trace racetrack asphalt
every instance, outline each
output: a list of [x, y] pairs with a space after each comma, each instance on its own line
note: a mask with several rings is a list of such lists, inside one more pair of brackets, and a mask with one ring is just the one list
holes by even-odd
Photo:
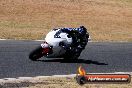
[[95, 72], [96, 73], [100, 73], [123, 72], [132, 72], [132, 43], [126, 43], [121, 42], [115, 43], [116, 42], [111, 43], [105, 42], [91, 42], [87, 45], [85, 50], [82, 53], [78, 60], [64, 60], [61, 58], [47, 58], [43, 57], [38, 61], [31, 61], [28, 57], [29, 53], [34, 49], [42, 43], [39, 41], [27, 41], [7, 40], [1, 40], [0, 43], [0, 78], [4, 78], [23, 77], [27, 77], [42, 76], [61, 75], [76, 74], [77, 70], [80, 65], [85, 69], [87, 73], [91, 73]]

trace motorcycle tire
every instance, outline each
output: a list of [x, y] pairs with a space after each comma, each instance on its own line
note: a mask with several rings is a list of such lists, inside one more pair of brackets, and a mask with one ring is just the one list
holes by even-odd
[[62, 57], [65, 59], [79, 59], [77, 58], [81, 55], [79, 54], [78, 54], [73, 51], [69, 51], [71, 50], [67, 51], [66, 51], [65, 55]]
[[42, 47], [40, 46], [38, 47], [29, 54], [29, 59], [33, 61], [35, 61], [42, 57], [43, 56], [42, 51]]

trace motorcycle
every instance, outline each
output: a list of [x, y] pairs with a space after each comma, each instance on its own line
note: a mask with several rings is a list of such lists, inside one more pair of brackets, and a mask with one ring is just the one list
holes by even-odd
[[[70, 45], [72, 44], [73, 40], [71, 36], [67, 33], [62, 32], [62, 34], [60, 31], [59, 35], [56, 35], [56, 33], [57, 33], [62, 29], [56, 28], [58, 29], [54, 29], [52, 30], [46, 35], [45, 40], [43, 43], [29, 54], [29, 59], [32, 59], [30, 60], [35, 61], [44, 56], [45, 57], [50, 58], [59, 57], [63, 57], [65, 59], [76, 59], [80, 56], [77, 56], [74, 50], [77, 48], [75, 47], [71, 47]], [[66, 43], [69, 47], [69, 49], [65, 49], [64, 43], [65, 45]], [[83, 37], [86, 38], [88, 41], [88, 37], [86, 36], [87, 37]]]

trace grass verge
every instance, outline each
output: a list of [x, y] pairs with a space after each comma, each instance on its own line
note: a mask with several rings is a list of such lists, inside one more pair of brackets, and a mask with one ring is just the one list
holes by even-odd
[[42, 39], [42, 37], [46, 35], [52, 28], [57, 27], [77, 27], [81, 25], [85, 25], [87, 27], [93, 41], [126, 41], [131, 42], [132, 40], [132, 4], [131, 0], [37, 0], [39, 1], [31, 0], [0, 0], [0, 38], [7, 39], [18, 39], [16, 40], [23, 39], [31, 40], [38, 39]]
[[5, 83], [1, 84], [0, 82], [0, 87], [5, 88], [17, 88], [15, 87], [20, 88], [132, 88], [132, 82], [128, 83], [120, 84], [107, 84], [103, 83], [99, 84], [87, 84], [81, 85], [77, 84], [77, 83], [74, 77], [48, 77], [46, 78], [42, 78], [36, 79], [29, 81], [17, 82], [19, 81], [15, 82], [12, 83], [10, 82], [3, 84]]

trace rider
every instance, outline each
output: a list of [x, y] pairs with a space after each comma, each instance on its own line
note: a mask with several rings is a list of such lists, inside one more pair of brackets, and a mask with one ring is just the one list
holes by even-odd
[[68, 33], [70, 35], [67, 37], [72, 37], [73, 41], [71, 45], [70, 46], [70, 47], [66, 44], [62, 43], [60, 43], [60, 46], [62, 46], [67, 49], [72, 49], [70, 48], [74, 47], [73, 49], [75, 50], [73, 51], [77, 53], [77, 56], [80, 56], [80, 54], [85, 47], [88, 41], [89, 35], [87, 32], [87, 29], [83, 26], [78, 27], [80, 28], [61, 28], [60, 32], [59, 30], [58, 33], [57, 32], [55, 36], [59, 33], [62, 32]]

